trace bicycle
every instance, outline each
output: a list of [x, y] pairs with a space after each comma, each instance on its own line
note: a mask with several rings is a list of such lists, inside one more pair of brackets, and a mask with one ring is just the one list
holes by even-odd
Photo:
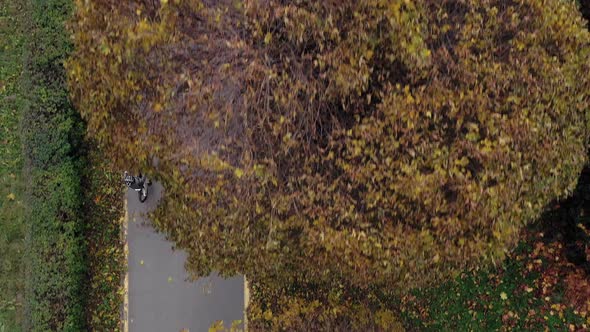
[[126, 171], [124, 173], [123, 179], [126, 185], [130, 188], [138, 192], [139, 202], [143, 203], [147, 200], [148, 194], [148, 187], [152, 185], [152, 182], [145, 176], [143, 176], [140, 172], [139, 176], [135, 176], [131, 175]]

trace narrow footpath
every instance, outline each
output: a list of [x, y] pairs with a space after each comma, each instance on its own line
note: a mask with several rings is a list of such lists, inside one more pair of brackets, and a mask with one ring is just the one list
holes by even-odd
[[186, 253], [172, 250], [172, 244], [165, 239], [163, 235], [156, 232], [144, 215], [155, 208], [162, 194], [162, 186], [154, 181], [146, 203], [140, 203], [136, 192], [131, 190], [127, 191], [126, 232], [128, 259], [128, 275], [125, 282], [127, 291], [124, 316], [126, 323], [125, 332], [206, 332], [214, 321], [223, 320], [226, 327], [230, 327], [234, 320], [244, 320], [244, 278], [240, 276], [226, 279], [214, 275], [191, 282], [186, 282], [187, 274], [184, 268]]

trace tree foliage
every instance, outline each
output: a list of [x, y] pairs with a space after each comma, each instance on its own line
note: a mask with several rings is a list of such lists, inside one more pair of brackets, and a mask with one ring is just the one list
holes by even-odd
[[[187, 266], [197, 277], [215, 269], [225, 274], [244, 273], [259, 286], [253, 311], [254, 326], [284, 328], [303, 316], [319, 323], [339, 320], [339, 326], [378, 326], [389, 317], [380, 300], [453, 275], [462, 269], [499, 261], [514, 244], [520, 228], [540, 214], [547, 202], [569, 195], [586, 160], [589, 135], [589, 79], [590, 61], [589, 35], [573, 2], [555, 0], [483, 1], [380, 1], [173, 0], [124, 2], [78, 0], [73, 28], [76, 51], [68, 64], [70, 84], [77, 105], [88, 124], [88, 130], [116, 159], [119, 167], [131, 165], [156, 175], [168, 190], [154, 221], [188, 254]], [[357, 299], [366, 310], [354, 309]]]

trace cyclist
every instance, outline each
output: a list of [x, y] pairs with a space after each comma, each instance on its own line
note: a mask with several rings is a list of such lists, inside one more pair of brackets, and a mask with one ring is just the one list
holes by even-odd
[[127, 186], [132, 189], [137, 191], [142, 190], [145, 182], [145, 177], [143, 177], [141, 173], [137, 176], [130, 175], [126, 170], [124, 173], [124, 181]]

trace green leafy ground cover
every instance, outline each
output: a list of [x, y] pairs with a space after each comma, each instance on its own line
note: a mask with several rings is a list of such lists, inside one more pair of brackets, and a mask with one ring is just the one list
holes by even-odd
[[22, 71], [22, 62], [23, 48], [25, 36], [22, 30], [23, 15], [20, 11], [20, 4], [10, 1], [1, 1], [0, 6], [0, 331], [17, 331], [22, 320], [23, 296], [24, 287], [22, 258], [25, 250], [25, 234], [22, 181], [21, 172], [22, 164], [21, 143], [19, 135], [19, 124], [23, 102], [20, 89], [20, 82]]
[[24, 108], [22, 129], [25, 163], [25, 175], [28, 182], [26, 200], [28, 229], [30, 240], [27, 244], [29, 255], [27, 270], [26, 317], [24, 329], [28, 331], [86, 331], [85, 310], [87, 306], [86, 278], [88, 269], [82, 205], [81, 171], [85, 166], [82, 136], [84, 128], [77, 114], [69, 102], [64, 72], [63, 63], [71, 49], [69, 38], [64, 25], [71, 12], [71, 0], [22, 1], [30, 19], [28, 27], [29, 40], [26, 57], [26, 78], [24, 82], [28, 106]]

